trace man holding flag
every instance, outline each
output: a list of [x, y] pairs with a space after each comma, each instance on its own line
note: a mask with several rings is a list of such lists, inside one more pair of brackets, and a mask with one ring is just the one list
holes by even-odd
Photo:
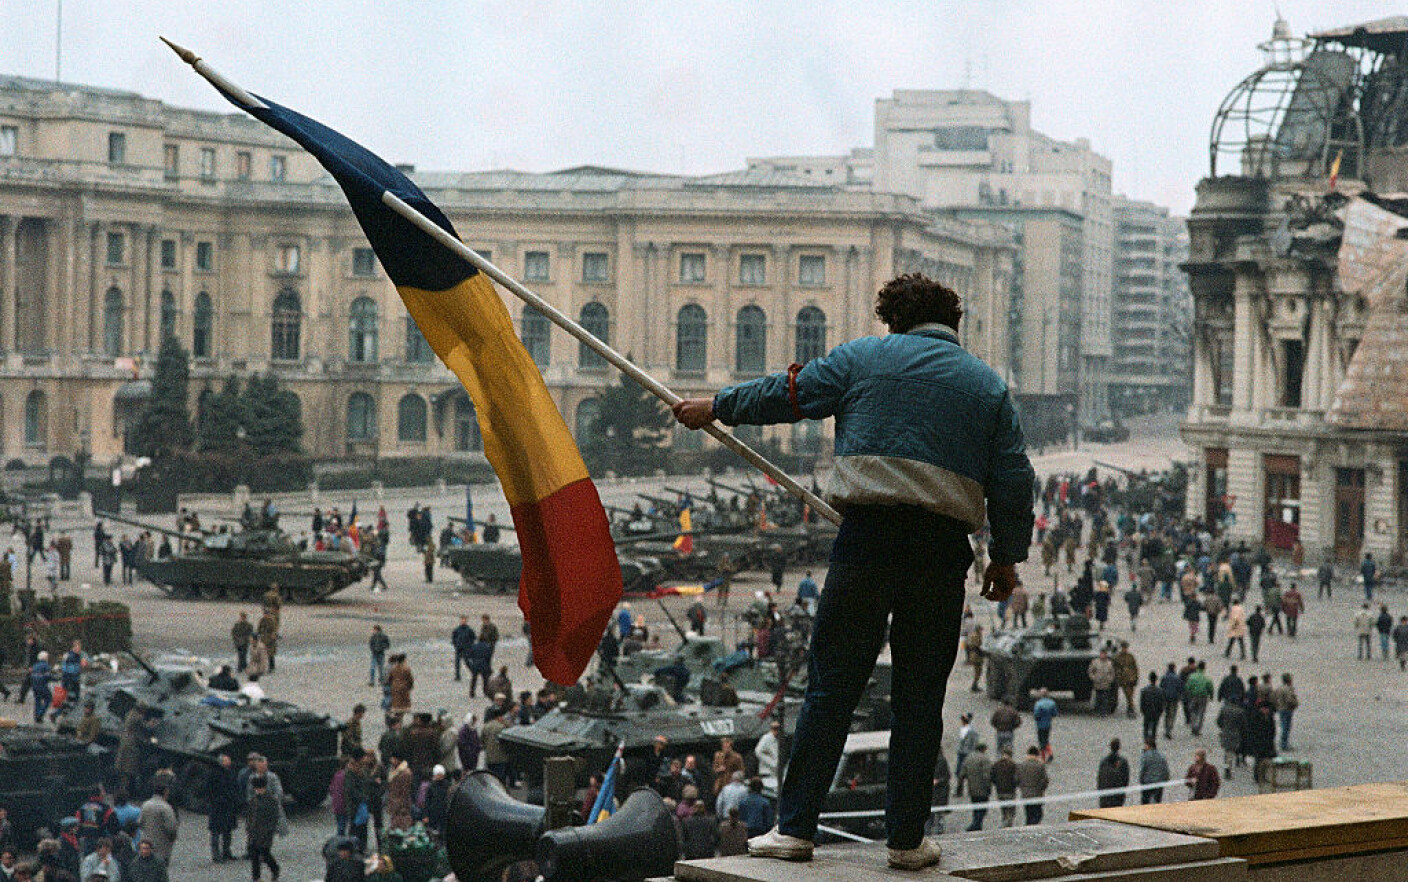
[[991, 522], [991, 561], [984, 575], [984, 597], [1006, 600], [1016, 584], [1015, 564], [1026, 558], [1033, 525], [1033, 473], [1012, 399], [1003, 379], [959, 344], [957, 330], [963, 310], [956, 292], [919, 274], [892, 279], [877, 295], [876, 313], [891, 333], [850, 341], [809, 364], [722, 390], [715, 397], [683, 400], [673, 410], [684, 426], [697, 430], [717, 419], [728, 425], [785, 423], [836, 417], [835, 466], [829, 498], [843, 515], [814, 626], [806, 694], [779, 799], [777, 828], [748, 842], [751, 855], [796, 860], [810, 860], [819, 816], [839, 761], [853, 711], [870, 676], [889, 623], [893, 671], [893, 713], [886, 813], [890, 866], [915, 870], [939, 862], [939, 846], [922, 836], [932, 800], [932, 775], [940, 745], [944, 691], [956, 655], [967, 571], [975, 559], [967, 536]]

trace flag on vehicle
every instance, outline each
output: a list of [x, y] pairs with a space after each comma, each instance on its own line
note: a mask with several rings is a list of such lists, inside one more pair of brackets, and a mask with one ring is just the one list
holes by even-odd
[[477, 533], [475, 524], [471, 486], [467, 482], [465, 492], [465, 522], [468, 542], [473, 543], [477, 542]]
[[681, 508], [678, 519], [681, 532], [673, 542], [674, 549], [684, 556], [691, 555], [693, 550], [692, 519], [691, 508], [687, 505]]
[[606, 773], [601, 788], [593, 805], [590, 817], [586, 820], [588, 824], [594, 824], [613, 815], [615, 810], [614, 792], [618, 771], [623, 763], [622, 757], [624, 746], [624, 741], [620, 742]]
[[256, 95], [252, 106], [241, 100], [236, 87], [214, 83], [229, 101], [295, 141], [316, 158], [341, 187], [380, 262], [430, 346], [457, 377], [473, 400], [487, 457], [509, 502], [522, 554], [519, 606], [532, 626], [535, 664], [548, 681], [574, 683], [590, 661], [622, 592], [622, 578], [605, 512], [580, 454], [535, 365], [516, 334], [513, 321], [492, 282], [475, 267], [389, 208], [382, 199], [390, 192], [450, 234], [459, 237], [445, 214], [404, 174], [362, 146], [318, 122]]

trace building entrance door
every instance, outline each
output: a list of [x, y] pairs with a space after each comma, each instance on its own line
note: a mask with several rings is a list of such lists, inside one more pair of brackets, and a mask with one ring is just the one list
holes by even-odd
[[1336, 473], [1335, 500], [1335, 555], [1339, 562], [1352, 563], [1358, 560], [1364, 537], [1365, 493], [1365, 473], [1363, 469], [1337, 468]]

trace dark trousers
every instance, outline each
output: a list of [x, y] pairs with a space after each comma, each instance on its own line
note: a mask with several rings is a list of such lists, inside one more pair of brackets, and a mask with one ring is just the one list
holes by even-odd
[[476, 684], [482, 685], [483, 690], [486, 697], [492, 698], [488, 690], [488, 680], [490, 675], [489, 671], [477, 671], [470, 668], [470, 680], [469, 693], [470, 697], [475, 697], [476, 691]]
[[1161, 715], [1149, 716], [1145, 715], [1143, 718], [1143, 735], [1146, 740], [1157, 741], [1158, 726]]
[[1240, 653], [1240, 660], [1246, 660], [1246, 647], [1245, 638], [1240, 637], [1229, 637], [1227, 646], [1224, 652], [1224, 657], [1229, 657], [1234, 643], [1238, 646]]
[[231, 848], [232, 840], [232, 832], [227, 831], [222, 833], [210, 832], [209, 836], [212, 861], [220, 861], [232, 856]]
[[885, 805], [888, 842], [891, 848], [917, 848], [931, 807], [933, 770], [940, 745], [945, 687], [955, 659], [968, 561], [955, 554], [952, 560], [928, 560], [922, 567], [905, 558], [862, 563], [832, 562], [813, 629], [805, 700], [798, 719], [790, 761], [780, 793], [778, 827], [783, 833], [811, 840], [841, 756], [853, 713], [885, 639], [887, 620], [893, 616], [889, 636], [893, 669], [891, 745]]
[[1297, 635], [1298, 620], [1299, 616], [1293, 616], [1287, 615], [1286, 620], [1286, 635], [1293, 638]]
[[1259, 651], [1261, 639], [1261, 632], [1249, 633], [1253, 663], [1259, 661]]
[[987, 799], [979, 801], [974, 799], [970, 823], [966, 830], [967, 832], [977, 831], [982, 829], [987, 811], [986, 805]]
[[1271, 614], [1269, 622], [1265, 633], [1269, 634], [1274, 631], [1284, 634], [1284, 626], [1281, 619], [1281, 612], [1279, 608], [1271, 609]]
[[[454, 661], [454, 679], [459, 682], [462, 678], [461, 671], [462, 664], [465, 668], [469, 668], [469, 657], [467, 652], [456, 651]], [[470, 675], [473, 676], [472, 670]]]
[[1210, 614], [1207, 617], [1208, 627], [1208, 643], [1211, 645], [1216, 643], [1217, 616]]
[[248, 657], [248, 643], [236, 646], [237, 664], [237, 672], [243, 672], [246, 670]]
[[1024, 805], [1025, 819], [1027, 825], [1039, 825], [1043, 818], [1044, 806], [1039, 804]]
[[256, 882], [261, 878], [261, 864], [267, 865], [273, 877], [277, 878], [281, 874], [279, 865], [272, 855], [270, 849], [258, 848], [252, 845], [248, 848], [252, 879]]
[[1162, 803], [1163, 790], [1160, 788], [1147, 790], [1142, 792], [1140, 802], [1142, 804]]

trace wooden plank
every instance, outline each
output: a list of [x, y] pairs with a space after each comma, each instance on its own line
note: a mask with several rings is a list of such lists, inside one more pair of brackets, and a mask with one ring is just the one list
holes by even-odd
[[1408, 782], [1390, 782], [1232, 798], [1075, 811], [1069, 816], [1073, 819], [1100, 819], [1217, 840], [1223, 856], [1243, 857], [1256, 864], [1313, 857], [1378, 851], [1401, 846], [1408, 838]]
[[1175, 864], [1156, 867], [1146, 867], [1061, 877], [1059, 882], [1245, 882], [1249, 879], [1247, 861], [1235, 858], [1219, 858], [1214, 860]]
[[[921, 875], [927, 879], [963, 878], [983, 882], [1012, 882], [1069, 876], [1073, 873], [1092, 873], [1218, 859], [1218, 844], [1202, 838], [1095, 820], [1039, 826], [1010, 828], [938, 836], [944, 855], [938, 867]], [[901, 873], [885, 868], [886, 853], [882, 844], [819, 847], [813, 862], [800, 864], [742, 857], [677, 863], [675, 877], [682, 882], [869, 882], [914, 877], [915, 873]]]

